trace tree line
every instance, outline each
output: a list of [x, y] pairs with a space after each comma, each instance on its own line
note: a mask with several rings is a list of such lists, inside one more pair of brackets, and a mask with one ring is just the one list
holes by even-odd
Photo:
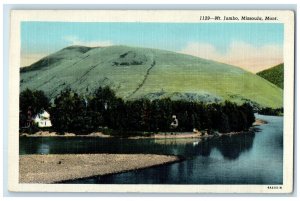
[[[26, 117], [29, 107], [34, 116], [43, 108], [49, 112], [54, 131], [61, 133], [68, 132], [87, 134], [94, 131], [99, 131], [99, 129], [105, 129], [113, 131], [118, 134], [122, 134], [138, 132], [177, 132], [191, 131], [194, 129], [201, 130], [205, 130], [209, 133], [213, 131], [226, 132], [247, 130], [255, 120], [253, 109], [249, 103], [245, 103], [241, 105], [227, 101], [223, 103], [217, 103], [207, 104], [200, 102], [193, 102], [182, 100], [172, 100], [168, 98], [155, 100], [141, 99], [125, 101], [116, 96], [115, 92], [108, 87], [99, 87], [94, 93], [89, 96], [83, 96], [70, 89], [63, 90], [54, 100], [52, 104], [42, 91], [32, 91], [28, 89], [20, 93], [20, 116]], [[175, 117], [179, 125], [175, 127], [170, 126]], [[23, 122], [25, 118], [20, 118], [20, 126]]]
[[275, 108], [265, 107], [264, 108], [260, 108], [258, 111], [258, 113], [264, 115], [279, 116], [283, 116], [284, 111], [283, 108], [284, 107], [278, 108], [273, 109]]

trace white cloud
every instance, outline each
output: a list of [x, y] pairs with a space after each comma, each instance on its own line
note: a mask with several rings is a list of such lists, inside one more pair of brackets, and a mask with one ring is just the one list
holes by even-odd
[[206, 43], [190, 43], [184, 48], [179, 52], [203, 58], [217, 61], [233, 65], [238, 66], [248, 71], [255, 73], [273, 66], [283, 62], [283, 48], [277, 45], [266, 45], [259, 47], [255, 47], [250, 44], [242, 42], [234, 42], [230, 44], [228, 50], [224, 53], [222, 53], [216, 49], [213, 45]]
[[111, 41], [107, 40], [108, 41], [100, 41], [96, 40], [92, 41], [84, 41], [75, 36], [67, 36], [63, 38], [70, 44], [68, 45], [78, 45], [92, 47], [103, 46], [101, 47], [105, 46], [109, 46], [113, 45]]

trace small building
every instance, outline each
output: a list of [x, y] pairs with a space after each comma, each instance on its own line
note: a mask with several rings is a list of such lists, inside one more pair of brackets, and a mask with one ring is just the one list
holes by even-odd
[[50, 120], [50, 115], [47, 111], [43, 110], [41, 112], [36, 115], [33, 119], [33, 121], [36, 125], [37, 124], [38, 127], [43, 128], [52, 127], [52, 124]]
[[172, 119], [171, 126], [170, 124], [171, 129], [176, 129], [178, 126], [178, 118], [177, 120], [176, 115], [172, 115]]

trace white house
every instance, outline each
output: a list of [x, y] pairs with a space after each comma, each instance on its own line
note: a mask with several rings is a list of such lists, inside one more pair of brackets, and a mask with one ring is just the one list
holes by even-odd
[[52, 127], [52, 125], [50, 119], [50, 115], [47, 111], [43, 110], [35, 116], [33, 120], [36, 125], [37, 123], [38, 127], [43, 128], [48, 127]]

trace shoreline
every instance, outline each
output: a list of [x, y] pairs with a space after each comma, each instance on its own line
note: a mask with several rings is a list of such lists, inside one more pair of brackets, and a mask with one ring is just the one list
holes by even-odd
[[51, 154], [47, 155], [22, 155], [19, 159], [19, 183], [41, 183], [45, 184], [50, 183], [56, 183], [97, 176], [102, 176], [126, 172], [134, 170], [143, 169], [163, 165], [179, 162], [183, 160], [181, 157], [168, 155], [146, 154]]
[[[125, 138], [130, 139], [182, 139], [191, 138], [202, 139], [211, 138], [217, 136], [228, 136], [254, 131], [255, 127], [263, 125], [268, 123], [267, 121], [260, 119], [256, 119], [252, 126], [253, 127], [250, 127], [248, 131], [243, 131], [233, 132], [223, 133], [217, 132], [217, 135], [210, 135], [206, 133], [196, 132], [163, 132], [155, 133], [149, 136], [141, 136], [143, 135], [135, 136], [130, 136]], [[20, 134], [20, 137], [90, 137], [111, 138], [118, 138], [118, 137], [102, 133], [103, 132], [93, 132], [89, 134], [85, 135], [77, 135], [73, 133], [69, 133], [67, 132], [62, 135], [55, 132], [43, 131], [39, 131], [33, 134], [24, 133]]]
[[263, 125], [269, 123], [267, 121], [260, 119], [256, 119], [254, 123], [253, 122], [252, 126], [258, 126]]

